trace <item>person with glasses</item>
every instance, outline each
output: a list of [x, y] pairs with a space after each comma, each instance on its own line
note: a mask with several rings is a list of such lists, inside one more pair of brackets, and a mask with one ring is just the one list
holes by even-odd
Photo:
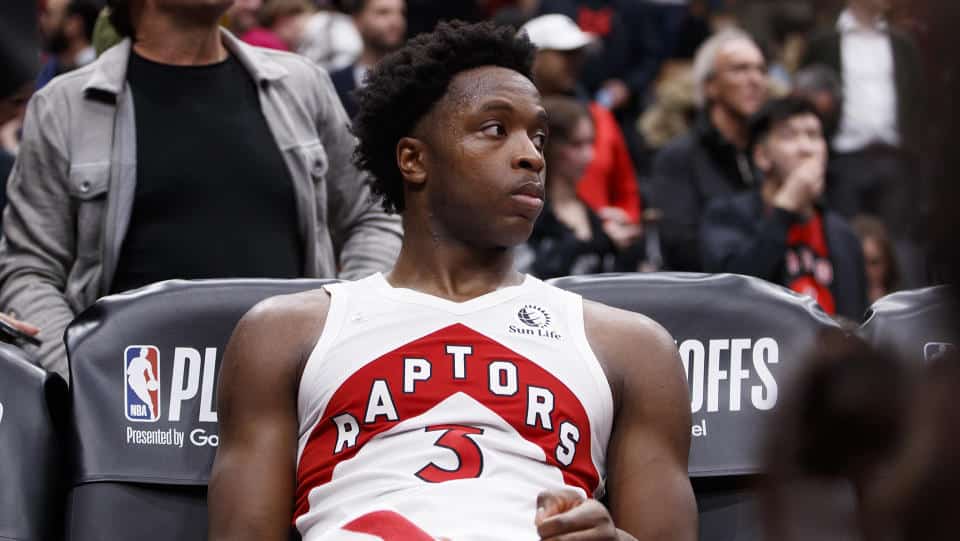
[[669, 143], [659, 152], [654, 161], [651, 191], [652, 206], [662, 210], [663, 218], [661, 226], [662, 244], [666, 264], [671, 270], [700, 271], [698, 231], [702, 212], [711, 200], [755, 187], [758, 183], [747, 149], [749, 140], [749, 118], [767, 102], [769, 86], [765, 59], [760, 49], [750, 36], [739, 30], [725, 30], [701, 45], [694, 61], [695, 97], [701, 112], [692, 130]]

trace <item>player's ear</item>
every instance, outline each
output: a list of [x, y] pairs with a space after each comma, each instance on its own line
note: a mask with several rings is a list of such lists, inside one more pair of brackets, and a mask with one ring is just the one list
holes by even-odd
[[405, 181], [417, 184], [423, 184], [426, 180], [427, 173], [424, 161], [426, 146], [421, 140], [411, 137], [404, 137], [399, 140], [396, 149], [396, 154], [397, 164]]

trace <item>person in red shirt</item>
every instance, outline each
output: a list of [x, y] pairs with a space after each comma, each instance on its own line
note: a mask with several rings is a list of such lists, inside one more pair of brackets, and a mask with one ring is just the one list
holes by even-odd
[[[604, 230], [620, 251], [628, 249], [638, 241], [642, 233], [640, 219], [642, 207], [636, 175], [623, 134], [613, 114], [597, 102], [589, 102], [589, 108], [595, 131], [594, 158], [577, 184], [577, 195], [602, 219]], [[543, 96], [572, 96], [578, 94], [578, 82], [583, 66], [584, 52], [594, 38], [580, 30], [576, 23], [566, 15], [550, 14], [533, 18], [522, 29], [538, 49], [534, 65], [534, 77], [536, 85]]]
[[865, 269], [860, 243], [850, 226], [839, 216], [818, 204], [824, 190], [827, 148], [821, 121], [813, 104], [801, 98], [789, 97], [771, 101], [751, 120], [751, 145], [755, 165], [764, 177], [759, 189], [715, 201], [707, 210], [703, 220], [701, 234], [701, 255], [706, 272], [730, 272], [756, 276], [782, 285], [816, 300], [827, 313], [859, 322], [867, 305]]

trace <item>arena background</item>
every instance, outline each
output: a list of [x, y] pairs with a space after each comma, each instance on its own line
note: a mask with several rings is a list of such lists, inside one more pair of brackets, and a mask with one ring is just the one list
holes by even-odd
[[[609, 61], [625, 80], [637, 66], [656, 65], [647, 79], [633, 79], [631, 97], [613, 112], [631, 157], [643, 230], [631, 268], [599, 267], [621, 272], [559, 277], [555, 284], [595, 299], [652, 315], [676, 337], [691, 388], [691, 475], [698, 498], [701, 539], [880, 538], [947, 539], [958, 477], [952, 392], [956, 385], [954, 308], [956, 200], [957, 65], [954, 32], [960, 16], [953, 2], [893, 2], [886, 20], [917, 49], [911, 70], [923, 75], [908, 118], [901, 122], [899, 151], [910, 160], [893, 189], [910, 214], [883, 221], [886, 264], [899, 267], [899, 283], [864, 272], [872, 297], [861, 318], [831, 317], [806, 296], [760, 278], [731, 274], [691, 274], [673, 264], [663, 243], [664, 213], [658, 206], [656, 156], [670, 141], [694, 129], [698, 107], [693, 98], [693, 56], [707, 38], [733, 26], [745, 30], [763, 50], [772, 96], [796, 93], [797, 78], [816, 39], [836, 26], [843, 1], [649, 1], [625, 34], [635, 40], [638, 27], [656, 37], [653, 48], [638, 45], [623, 62]], [[36, 348], [9, 330], [0, 355], [0, 539], [206, 539], [205, 487], [216, 448], [215, 386], [220, 355], [237, 319], [255, 302], [270, 295], [316, 287], [319, 281], [214, 280], [206, 282], [171, 281], [105, 297], [81, 312], [65, 333], [71, 386], [58, 375], [36, 368]], [[3, 152], [16, 156], [25, 100], [35, 87], [38, 74], [56, 58], [42, 18], [62, 6], [56, 1], [7, 0], [0, 7], [0, 80]], [[406, 5], [408, 34], [429, 30], [440, 20], [489, 18], [518, 25], [548, 8], [601, 30], [626, 2], [459, 2], [409, 0]], [[154, 409], [132, 409], [121, 366], [131, 348], [149, 349], [158, 384]], [[292, 11], [308, 32], [320, 22], [348, 23], [362, 2], [320, 3]], [[584, 71], [580, 96], [603, 101], [605, 82]], [[347, 67], [358, 52], [356, 37], [347, 31], [338, 51]], [[103, 50], [115, 37], [102, 19], [88, 41]], [[308, 58], [315, 43], [305, 34], [299, 43]], [[241, 17], [233, 11], [222, 22], [229, 28]], [[28, 334], [34, 330], [9, 319]]]

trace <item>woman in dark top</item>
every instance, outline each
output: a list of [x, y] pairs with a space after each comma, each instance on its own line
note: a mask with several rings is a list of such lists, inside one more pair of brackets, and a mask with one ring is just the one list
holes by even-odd
[[593, 158], [594, 127], [587, 108], [571, 98], [553, 97], [542, 100], [549, 117], [549, 138], [545, 151], [547, 176], [546, 187], [546, 203], [528, 243], [535, 257], [529, 272], [543, 279], [567, 275], [599, 273], [613, 270], [616, 257], [613, 244], [603, 230], [602, 222], [576, 194], [576, 184]]

